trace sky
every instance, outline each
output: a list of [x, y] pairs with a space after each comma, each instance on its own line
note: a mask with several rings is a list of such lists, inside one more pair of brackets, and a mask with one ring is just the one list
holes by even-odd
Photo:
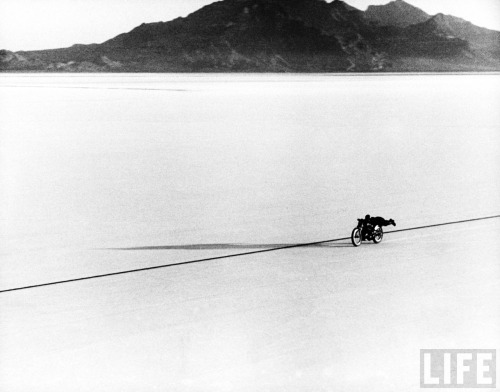
[[[0, 49], [19, 50], [31, 50], [67, 47], [77, 43], [87, 44], [103, 42], [121, 33], [129, 31], [142, 23], [168, 21], [180, 16], [185, 16], [207, 4], [211, 3], [215, 0], [0, 0]], [[441, 12], [463, 18], [483, 27], [500, 30], [500, 0], [405, 0], [432, 15]], [[390, 0], [345, 0], [349, 4], [364, 11], [369, 4], [385, 4]]]

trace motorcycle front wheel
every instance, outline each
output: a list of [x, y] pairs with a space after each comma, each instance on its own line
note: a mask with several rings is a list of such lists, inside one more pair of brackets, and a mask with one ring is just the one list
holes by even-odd
[[360, 246], [362, 241], [361, 233], [361, 229], [357, 228], [354, 228], [351, 235], [351, 240], [352, 244], [356, 247]]

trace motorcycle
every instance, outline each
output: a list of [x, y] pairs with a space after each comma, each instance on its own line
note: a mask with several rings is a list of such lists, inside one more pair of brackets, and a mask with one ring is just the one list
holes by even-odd
[[358, 223], [357, 227], [353, 229], [351, 236], [351, 241], [354, 246], [357, 247], [361, 245], [362, 241], [372, 241], [376, 244], [380, 243], [383, 238], [383, 230], [381, 226], [377, 225], [374, 226], [370, 225], [365, 225], [363, 219], [358, 219]]

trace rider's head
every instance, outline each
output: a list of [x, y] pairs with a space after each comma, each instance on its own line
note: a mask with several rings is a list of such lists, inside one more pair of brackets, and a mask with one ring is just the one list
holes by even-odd
[[365, 217], [365, 220], [369, 220], [371, 218], [369, 214], [368, 213]]

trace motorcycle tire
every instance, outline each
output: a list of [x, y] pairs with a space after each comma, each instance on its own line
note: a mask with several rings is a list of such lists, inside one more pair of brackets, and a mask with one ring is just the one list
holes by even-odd
[[381, 227], [377, 226], [378, 227], [375, 227], [373, 234], [373, 242], [376, 244], [380, 243], [382, 241], [383, 237], [383, 230]]
[[351, 235], [351, 240], [352, 244], [356, 247], [360, 246], [362, 241], [361, 234], [361, 230], [358, 228], [354, 228]]

